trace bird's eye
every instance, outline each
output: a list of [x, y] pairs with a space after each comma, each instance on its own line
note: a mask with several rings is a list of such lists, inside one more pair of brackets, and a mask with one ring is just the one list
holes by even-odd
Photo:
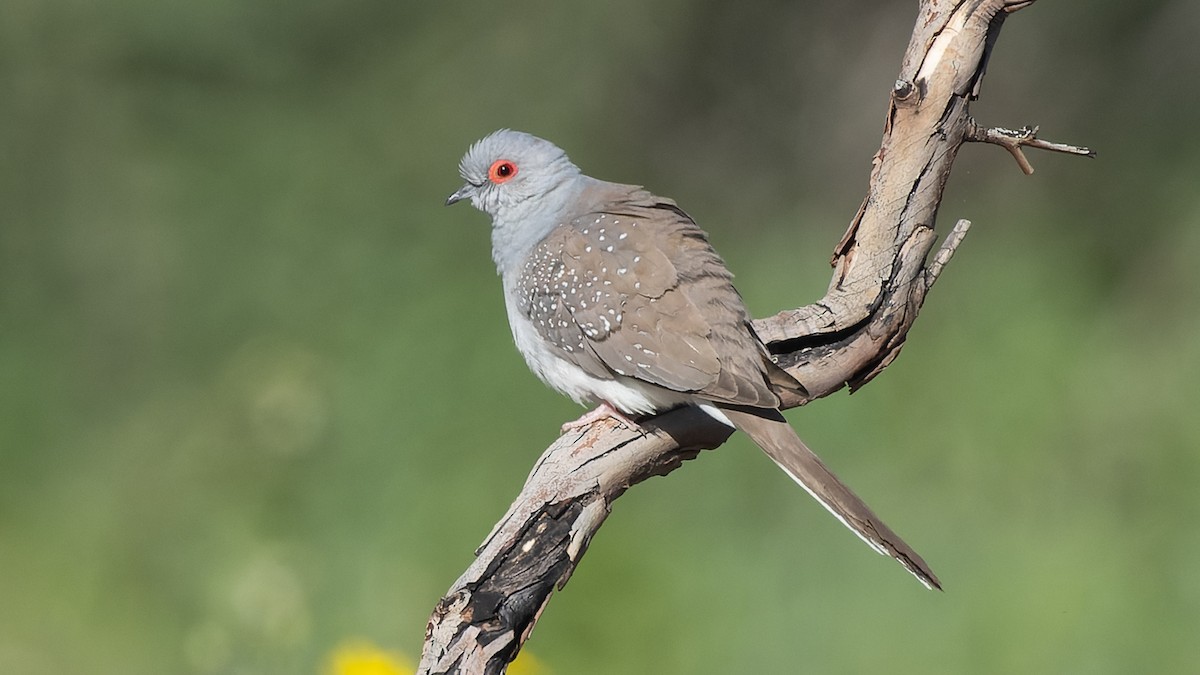
[[494, 162], [489, 169], [489, 179], [492, 183], [499, 184], [508, 181], [517, 174], [518, 170], [516, 164], [508, 160], [501, 159]]

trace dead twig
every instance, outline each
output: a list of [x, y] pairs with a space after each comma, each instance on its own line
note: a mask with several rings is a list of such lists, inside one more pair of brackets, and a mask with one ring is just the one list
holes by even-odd
[[1022, 151], [1022, 146], [1092, 158], [1096, 157], [1096, 152], [1086, 147], [1047, 141], [1037, 138], [1039, 126], [1027, 127], [1016, 130], [999, 127], [984, 128], [971, 119], [966, 141], [996, 144], [1005, 148], [1011, 153], [1021, 169], [1027, 175], [1034, 174], [1034, 169]]

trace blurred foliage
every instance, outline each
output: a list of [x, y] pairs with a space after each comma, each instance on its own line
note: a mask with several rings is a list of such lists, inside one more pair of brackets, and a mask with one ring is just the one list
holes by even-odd
[[[667, 2], [201, 2], [6, 0], [0, 36], [0, 673], [17, 674], [316, 673], [348, 635], [415, 655], [429, 611], [518, 489], [533, 459], [577, 409], [533, 380], [512, 347], [489, 255], [486, 218], [466, 207], [443, 209], [461, 151], [489, 130], [508, 125], [555, 139], [587, 172], [675, 196], [712, 234], [757, 315], [814, 300], [825, 289], [828, 253], [859, 203], [916, 3]], [[1200, 5], [1188, 0], [1041, 2], [1008, 20], [975, 112], [982, 124], [1040, 124], [1046, 138], [1098, 147], [1096, 162], [1030, 152], [1038, 174], [1026, 178], [998, 147], [965, 147], [941, 210], [941, 228], [964, 216], [976, 226], [929, 300], [900, 360], [860, 394], [826, 399], [790, 416], [803, 435], [936, 567], [948, 592], [930, 594], [848, 534], [740, 439], [624, 497], [569, 586], [551, 605], [531, 644], [550, 666], [567, 673], [881, 672], [1182, 673], [1194, 667], [1200, 622], [1200, 415], [1200, 306], [1199, 81]]]

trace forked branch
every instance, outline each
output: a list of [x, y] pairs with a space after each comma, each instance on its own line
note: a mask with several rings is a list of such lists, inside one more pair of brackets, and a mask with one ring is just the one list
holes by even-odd
[[[987, 59], [1006, 16], [1033, 0], [923, 1], [890, 101], [882, 142], [873, 162], [867, 196], [835, 250], [832, 281], [822, 300], [755, 322], [755, 329], [783, 366], [805, 385], [809, 393], [783, 401], [786, 408], [800, 405], [847, 387], [861, 387], [895, 360], [927, 294], [967, 232], [970, 223], [960, 220], [932, 259], [936, 236], [933, 229], [944, 186], [961, 144], [975, 139], [1002, 144], [1022, 162], [1021, 146], [1084, 154], [1088, 150], [1038, 140], [1034, 130], [1013, 135], [982, 129], [969, 117], [968, 103], [978, 95]], [[500, 674], [515, 656], [555, 590], [565, 585], [617, 496], [647, 477], [669, 473], [701, 450], [720, 446], [731, 431], [695, 409], [684, 407], [642, 422], [643, 433], [602, 421], [582, 433], [565, 434], [541, 456], [513, 504], [475, 554], [476, 559], [439, 602], [430, 619], [418, 674]]]

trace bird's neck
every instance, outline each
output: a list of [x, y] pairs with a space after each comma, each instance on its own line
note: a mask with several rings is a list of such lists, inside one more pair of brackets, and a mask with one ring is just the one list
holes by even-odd
[[518, 277], [525, 260], [536, 245], [558, 226], [569, 223], [581, 214], [589, 211], [588, 205], [581, 202], [580, 196], [585, 194], [590, 183], [599, 182], [585, 176], [580, 176], [575, 179], [558, 183], [536, 199], [526, 199], [504, 207], [493, 215], [492, 232], [492, 254], [499, 273], [508, 283]]

